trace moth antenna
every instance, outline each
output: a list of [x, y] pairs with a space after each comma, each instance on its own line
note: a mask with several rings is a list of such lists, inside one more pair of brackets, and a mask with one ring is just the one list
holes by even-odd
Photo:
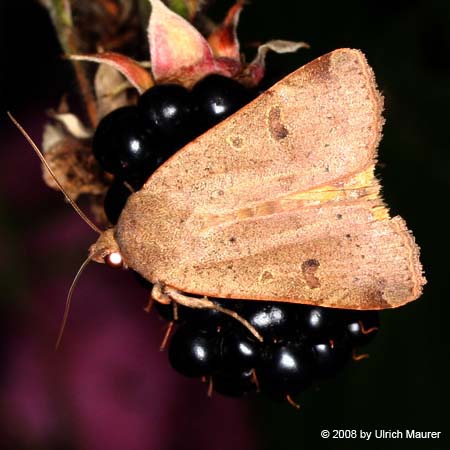
[[53, 178], [60, 190], [64, 195], [69, 203], [90, 228], [94, 230], [96, 233], [101, 234], [102, 232], [83, 212], [76, 203], [65, 190], [57, 178], [55, 174], [48, 164], [43, 154], [39, 148], [30, 136], [12, 115], [8, 110], [7, 113], [10, 119], [16, 127], [26, 139], [30, 145], [50, 174]]
[[87, 265], [92, 260], [92, 256], [90, 254], [86, 259], [81, 265], [76, 274], [73, 280], [68, 293], [63, 317], [60, 329], [57, 340], [55, 346], [56, 351], [59, 348], [63, 335], [67, 322], [71, 304], [73, 294], [74, 290], [79, 278], [83, 272]]

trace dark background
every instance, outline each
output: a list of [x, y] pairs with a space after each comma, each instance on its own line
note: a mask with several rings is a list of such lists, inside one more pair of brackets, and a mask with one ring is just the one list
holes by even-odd
[[[179, 386], [171, 415], [167, 412], [168, 430], [164, 448], [221, 448], [212, 438], [226, 431], [222, 439], [237, 448], [249, 448], [245, 442], [253, 441], [253, 449], [374, 449], [379, 448], [448, 449], [449, 312], [449, 231], [448, 223], [450, 142], [449, 138], [450, 68], [450, 3], [445, 0], [308, 2], [280, 0], [252, 2], [243, 12], [239, 29], [242, 43], [279, 38], [308, 41], [312, 48], [289, 56], [270, 55], [267, 65], [274, 75], [290, 71], [321, 54], [340, 47], [362, 48], [374, 70], [384, 96], [386, 124], [379, 152], [379, 169], [385, 199], [394, 213], [403, 215], [422, 249], [422, 259], [428, 282], [421, 300], [397, 310], [382, 312], [382, 331], [368, 349], [371, 358], [351, 365], [336, 378], [301, 395], [301, 411], [262, 399], [234, 401], [216, 397], [204, 404], [202, 391], [192, 392], [194, 383], [173, 375], [164, 357], [157, 356], [149, 376], [157, 370]], [[61, 386], [59, 379], [65, 375], [75, 345], [82, 345], [88, 353], [92, 341], [86, 331], [103, 325], [110, 310], [120, 308], [118, 316], [149, 324], [152, 319], [160, 334], [162, 326], [153, 319], [139, 318], [143, 293], [139, 290], [135, 301], [129, 293], [135, 284], [128, 275], [112, 275], [107, 268], [90, 268], [79, 288], [63, 355], [59, 357], [52, 354], [52, 343], [71, 275], [94, 237], [64, 203], [60, 195], [42, 186], [38, 162], [0, 111], [0, 212], [1, 326], [2, 372], [0, 376], [3, 409], [0, 428], [9, 447], [20, 444], [25, 448], [89, 447], [86, 433], [75, 413], [64, 410], [64, 400], [70, 409], [71, 383]], [[56, 106], [61, 95], [75, 86], [69, 67], [60, 59], [58, 47], [45, 12], [32, 1], [0, 2], [0, 109], [10, 108], [39, 141], [47, 109]], [[16, 356], [30, 348], [27, 342], [39, 343], [39, 358], [43, 382], [26, 388], [31, 392], [42, 389], [43, 403], [59, 403], [58, 423], [64, 415], [63, 425], [44, 434], [38, 417], [30, 429], [27, 416], [8, 395], [15, 378], [13, 370]], [[372, 440], [368, 442], [320, 438], [321, 429], [406, 430], [443, 431], [441, 440]], [[148, 354], [157, 353], [159, 333], [154, 333], [146, 345]], [[236, 425], [228, 422], [227, 414], [233, 415], [251, 431], [234, 432]], [[161, 408], [153, 399], [140, 397], [148, 409]], [[127, 427], [116, 418], [109, 424], [107, 417], [101, 425]], [[88, 395], [88, 381], [81, 382], [79, 396]], [[125, 338], [119, 327], [112, 348]], [[98, 291], [100, 285], [110, 286], [112, 294]], [[227, 3], [217, 2], [217, 17]], [[113, 295], [125, 287], [126, 295]], [[202, 444], [192, 444], [202, 434]], [[181, 435], [179, 442], [170, 434]], [[51, 287], [57, 278], [59, 287]], [[66, 391], [61, 401], [61, 388]]]

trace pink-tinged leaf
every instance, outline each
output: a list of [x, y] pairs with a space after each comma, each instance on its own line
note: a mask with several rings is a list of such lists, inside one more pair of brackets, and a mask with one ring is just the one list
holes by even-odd
[[237, 38], [237, 26], [239, 21], [239, 17], [244, 4], [244, 0], [239, 0], [229, 10], [226, 17], [223, 22], [208, 38], [208, 42], [212, 49], [216, 57], [222, 57], [240, 61], [240, 49], [239, 42]]
[[218, 58], [215, 60], [216, 68], [215, 72], [225, 76], [233, 78], [237, 77], [242, 70], [242, 65], [241, 61], [229, 58]]
[[221, 69], [216, 65], [211, 48], [206, 40], [191, 24], [168, 8], [159, 0], [149, 0], [152, 6], [148, 30], [148, 34], [153, 75], [156, 82], [174, 81], [189, 87], [209, 73], [216, 72], [221, 73]]
[[300, 42], [281, 40], [272, 40], [260, 46], [255, 58], [244, 70], [239, 76], [239, 80], [245, 85], [250, 87], [255, 86], [260, 82], [264, 75], [265, 71], [265, 59], [268, 51], [273, 51], [280, 54], [285, 53], [291, 53], [303, 48], [309, 48], [309, 44], [304, 42]]
[[105, 52], [100, 54], [74, 55], [70, 55], [69, 58], [74, 60], [95, 62], [102, 64], [106, 64], [114, 68], [120, 72], [138, 91], [141, 94], [155, 84], [149, 72], [136, 61], [130, 58], [120, 54], [112, 52]]

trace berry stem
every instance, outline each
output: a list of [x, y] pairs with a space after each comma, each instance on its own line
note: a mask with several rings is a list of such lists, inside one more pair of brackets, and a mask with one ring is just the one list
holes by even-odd
[[[52, 20], [54, 27], [62, 48], [66, 55], [79, 53], [80, 49], [78, 34], [72, 19], [72, 11], [70, 2], [64, 2], [60, 0], [53, 0], [46, 5], [49, 10], [49, 14]], [[91, 81], [87, 75], [82, 65], [78, 62], [73, 62], [72, 64], [89, 121], [93, 128], [97, 123], [97, 112], [96, 103], [91, 86]]]

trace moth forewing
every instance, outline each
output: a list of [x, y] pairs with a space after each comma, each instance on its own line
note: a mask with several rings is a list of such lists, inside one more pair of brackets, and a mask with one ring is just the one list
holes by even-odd
[[373, 172], [382, 126], [382, 99], [377, 90], [373, 74], [362, 53], [356, 50], [340, 49], [321, 57], [292, 73], [238, 112], [182, 149], [156, 171], [140, 191], [132, 195], [122, 213], [114, 233], [125, 263], [153, 283], [162, 283], [184, 292], [215, 297], [295, 302], [342, 308], [379, 309], [399, 306], [417, 298], [425, 281], [419, 259], [419, 250], [401, 217], [390, 218], [380, 196], [378, 183]]

